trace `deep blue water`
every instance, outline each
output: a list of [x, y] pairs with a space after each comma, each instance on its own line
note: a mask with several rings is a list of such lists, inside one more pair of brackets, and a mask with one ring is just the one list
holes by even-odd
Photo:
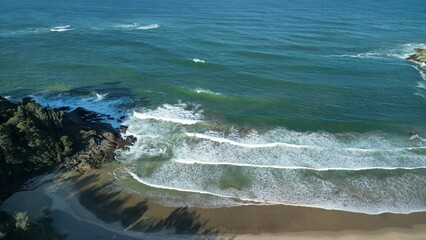
[[[49, 104], [84, 105], [95, 110], [111, 112], [121, 115], [128, 110], [130, 131], [141, 139], [130, 152], [122, 155], [123, 165], [139, 179], [138, 183], [126, 170], [122, 175], [123, 182], [153, 197], [164, 198], [168, 193], [166, 204], [176, 204], [175, 200], [194, 205], [236, 204], [224, 199], [229, 196], [247, 199], [376, 213], [385, 211], [406, 212], [426, 210], [426, 158], [425, 154], [426, 120], [426, 67], [404, 60], [417, 47], [426, 47], [426, 1], [333, 1], [329, 0], [279, 1], [136, 1], [20, 1], [2, 0], [0, 6], [0, 93], [14, 99], [30, 94]], [[222, 200], [207, 201], [201, 196], [193, 196], [187, 201], [187, 192], [206, 192], [219, 195]]]

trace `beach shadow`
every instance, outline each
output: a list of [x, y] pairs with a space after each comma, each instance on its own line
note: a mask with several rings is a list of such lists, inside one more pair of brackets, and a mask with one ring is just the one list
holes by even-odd
[[78, 190], [76, 194], [82, 206], [94, 214], [101, 220], [108, 223], [120, 222], [123, 227], [127, 230], [150, 233], [157, 232], [168, 234], [188, 235], [196, 239], [233, 239], [225, 234], [210, 228], [207, 225], [208, 221], [202, 221], [197, 213], [187, 207], [170, 208], [162, 209], [165, 213], [158, 216], [152, 216], [154, 209], [150, 209], [150, 205], [148, 199], [141, 199], [115, 185], [113, 180], [102, 182], [100, 173], [81, 176], [72, 180]]
[[218, 233], [208, 229], [204, 229], [204, 227], [207, 222], [201, 222], [198, 215], [193, 211], [189, 211], [187, 207], [179, 207], [174, 210], [166, 217], [160, 220], [155, 220], [151, 218], [138, 222], [132, 229], [140, 230], [148, 232], [168, 231], [172, 231], [179, 234], [205, 234]]

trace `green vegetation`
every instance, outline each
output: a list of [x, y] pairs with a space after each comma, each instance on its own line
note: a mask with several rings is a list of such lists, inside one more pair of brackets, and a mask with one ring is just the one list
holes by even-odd
[[16, 230], [21, 231], [27, 231], [29, 227], [29, 217], [27, 213], [25, 212], [17, 212], [13, 215], [15, 222], [15, 226]]
[[28, 99], [24, 99], [22, 104], [14, 104], [5, 99], [0, 96], [0, 189], [5, 190], [15, 188], [21, 184], [29, 178], [58, 165], [67, 157], [71, 156], [74, 152], [72, 139], [66, 135], [62, 126], [63, 116], [63, 112], [43, 108], [38, 104]]
[[9, 239], [17, 240], [22, 239], [22, 240], [43, 239], [62, 240], [67, 238], [67, 234], [59, 231], [52, 226], [53, 219], [49, 208], [43, 208], [41, 216], [37, 218], [30, 217], [26, 212], [16, 212], [12, 214], [6, 212], [0, 211], [0, 240], [4, 240]]
[[23, 240], [40, 239], [43, 232], [42, 225], [35, 223], [29, 221], [29, 215], [25, 212], [18, 212], [11, 215], [5, 212], [0, 211], [0, 239], [12, 239], [17, 240], [21, 239]]
[[[87, 110], [83, 108], [78, 108], [70, 112], [65, 112], [58, 109], [44, 108], [30, 98], [24, 98], [21, 103], [15, 104], [0, 96], [0, 201], [15, 191], [30, 178], [50, 170], [58, 169], [67, 170], [77, 168], [82, 171], [92, 168], [99, 168], [103, 163], [115, 161], [115, 150], [120, 149], [125, 149], [136, 140], [132, 135], [122, 139], [118, 131], [109, 124], [102, 123], [98, 113]], [[71, 110], [63, 106], [62, 110]]]

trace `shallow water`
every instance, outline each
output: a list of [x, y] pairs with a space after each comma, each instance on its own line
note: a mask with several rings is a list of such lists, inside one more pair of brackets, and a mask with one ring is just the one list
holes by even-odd
[[[417, 47], [426, 47], [426, 2], [418, 0], [408, 3], [397, 1], [264, 1], [261, 5], [255, 1], [159, 1], [28, 1], [24, 4], [7, 0], [0, 3], [0, 93], [15, 100], [25, 95], [32, 95], [44, 104], [52, 107], [64, 105], [81, 106], [108, 114], [117, 119], [125, 115], [130, 134], [138, 136], [139, 140], [129, 152], [119, 154], [123, 167], [114, 173], [122, 183], [171, 205], [219, 206], [223, 205], [283, 203], [370, 213], [391, 212], [409, 212], [426, 210], [426, 87], [426, 66], [403, 60]], [[108, 120], [116, 126], [122, 123], [116, 120]]]

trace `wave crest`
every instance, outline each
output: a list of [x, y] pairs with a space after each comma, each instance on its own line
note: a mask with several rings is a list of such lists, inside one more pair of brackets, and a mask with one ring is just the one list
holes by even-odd
[[202, 59], [196, 58], [195, 57], [192, 61], [196, 63], [206, 63], [206, 61]]
[[[154, 188], [149, 194], [154, 195], [157, 189], [191, 193], [210, 194], [227, 199], [235, 204], [266, 203], [292, 204], [370, 213], [374, 214], [388, 211], [395, 212], [410, 212], [426, 208], [420, 199], [426, 198], [426, 192], [418, 192], [419, 186], [426, 186], [424, 174], [426, 170], [426, 147], [422, 139], [376, 132], [372, 133], [345, 133], [335, 134], [324, 132], [298, 132], [282, 128], [278, 128], [260, 132], [255, 130], [240, 129], [208, 120], [200, 106], [188, 103], [179, 103], [173, 105], [165, 104], [154, 109], [145, 109], [136, 112], [124, 123], [129, 126], [127, 134], [136, 136], [138, 140], [128, 152], [120, 152], [119, 156], [129, 168], [138, 181]], [[207, 208], [211, 203], [204, 203]]]
[[68, 31], [75, 30], [75, 28], [71, 28], [70, 29], [71, 25], [66, 25], [62, 26], [58, 26], [51, 28], [50, 29], [51, 32], [64, 32]]

